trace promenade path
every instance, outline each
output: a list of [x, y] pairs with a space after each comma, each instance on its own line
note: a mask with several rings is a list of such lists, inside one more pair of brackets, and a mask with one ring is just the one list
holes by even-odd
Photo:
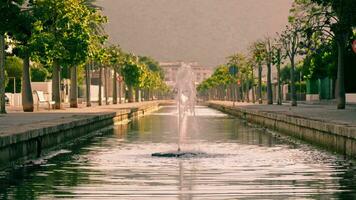
[[108, 113], [113, 113], [124, 112], [130, 109], [134, 109], [139, 107], [143, 107], [155, 103], [163, 103], [167, 101], [149, 101], [151, 102], [129, 103], [111, 105], [97, 106], [87, 107], [83, 104], [78, 108], [69, 108], [68, 105], [64, 105], [64, 109], [58, 110], [44, 110], [43, 108], [38, 111], [31, 113], [25, 113], [21, 111], [21, 108], [8, 107], [7, 114], [0, 114], [0, 136], [5, 135], [14, 134], [28, 130], [36, 129], [49, 126], [68, 122], [74, 120], [86, 118], [100, 115]]
[[[335, 105], [318, 105], [300, 104], [296, 107], [293, 107], [288, 104], [278, 105], [271, 105], [261, 104], [263, 105], [248, 103], [236, 102], [235, 105], [237, 107], [254, 111], [265, 112], [270, 113], [283, 114], [287, 116], [299, 117], [300, 118], [309, 119], [341, 125], [349, 127], [356, 127], [356, 106], [352, 105], [353, 106], [349, 106], [344, 110], [338, 110]], [[210, 102], [228, 106], [233, 106], [233, 102], [229, 101], [212, 101]]]
[[[24, 113], [18, 108], [8, 108], [8, 114], [0, 115], [0, 136], [5, 134], [22, 132], [28, 129], [35, 129], [48, 126], [49, 125], [58, 124], [78, 119], [107, 113], [122, 112], [154, 103], [155, 102], [141, 102], [139, 103], [127, 103], [123, 104], [85, 107], [81, 104], [79, 108], [70, 108], [66, 107], [65, 109], [57, 110], [41, 110], [37, 112], [29, 113]], [[281, 114], [300, 118], [309, 119], [350, 127], [356, 128], [356, 106], [350, 106], [343, 110], [339, 110], [333, 105], [317, 105], [299, 104], [297, 107], [293, 107], [287, 104], [281, 106], [277, 105], [261, 105], [257, 104], [236, 102], [235, 106], [237, 107], [254, 111]], [[229, 106], [233, 106], [233, 102], [227, 101], [210, 101], [213, 103]], [[162, 103], [170, 103], [167, 101], [156, 101]]]

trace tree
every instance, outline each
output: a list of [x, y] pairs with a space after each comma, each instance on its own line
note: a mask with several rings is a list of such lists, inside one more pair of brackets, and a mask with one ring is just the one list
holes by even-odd
[[160, 76], [163, 80], [164, 78], [164, 72], [163, 70], [159, 65], [158, 61], [157, 61], [150, 57], [146, 56], [139, 56], [139, 62], [144, 63], [148, 68], [150, 70], [154, 72], [157, 72]]
[[254, 69], [256, 65], [255, 60], [253, 58], [249, 57], [248, 59], [247, 57], [247, 67], [250, 75], [249, 79], [251, 83], [252, 95], [252, 102], [254, 103], [256, 102], [255, 89], [255, 80]]
[[282, 60], [285, 59], [284, 54], [282, 51], [282, 46], [280, 42], [280, 38], [276, 38], [274, 42], [274, 44], [272, 48], [273, 50], [273, 54], [272, 63], [276, 66], [277, 72], [277, 83], [278, 87], [277, 100], [277, 105], [282, 105], [282, 96], [281, 77], [281, 68]]
[[[103, 26], [103, 24], [107, 22], [107, 18], [100, 13], [101, 7], [94, 4], [95, 0], [85, 0], [83, 4], [87, 5], [92, 12], [91, 16], [91, 20], [89, 20], [90, 34], [89, 53], [87, 61], [85, 67], [85, 71], [86, 93], [86, 106], [89, 107], [91, 106], [91, 89], [90, 91], [91, 83], [91, 76], [90, 69], [96, 68], [96, 64], [101, 62], [102, 58], [104, 52], [102, 51], [104, 43], [107, 39]], [[101, 87], [100, 90], [101, 93]]]
[[352, 37], [352, 29], [356, 24], [356, 1], [352, 0], [296, 0], [293, 12], [298, 14], [298, 18], [301, 18], [304, 23], [305, 38], [308, 40], [314, 33], [319, 34], [327, 39], [335, 40], [337, 45], [338, 61], [336, 87], [337, 109], [344, 109], [346, 104], [345, 91], [345, 76], [344, 72], [345, 68], [345, 54], [346, 50], [349, 45], [350, 38]]
[[[106, 73], [105, 67], [106, 68], [109, 62], [109, 57], [107, 48], [102, 47], [104, 48], [100, 49], [98, 53], [97, 54], [97, 59], [99, 70], [99, 87], [98, 98], [99, 102], [98, 103], [100, 107], [102, 104], [102, 96], [103, 90], [102, 92], [103, 82], [103, 73]], [[104, 74], [104, 95], [107, 100], [107, 98], [106, 87], [107, 82], [106, 81], [106, 75]], [[106, 103], [107, 101], [106, 99]]]
[[0, 33], [0, 114], [6, 113], [5, 103], [5, 38], [4, 34]]
[[[34, 32], [31, 38], [31, 44], [34, 50], [35, 58], [39, 61], [44, 64], [53, 66], [52, 79], [52, 99], [56, 102], [54, 107], [58, 110], [61, 106], [60, 89], [60, 66], [76, 67], [84, 63], [87, 59], [89, 53], [90, 35], [90, 20], [91, 22], [93, 12], [79, 0], [59, 0], [55, 1], [49, 0], [42, 0], [40, 1], [35, 1], [33, 7], [36, 20], [34, 24]], [[74, 100], [70, 105], [74, 106], [77, 104]], [[72, 84], [76, 84], [76, 80], [72, 80]], [[73, 100], [77, 98], [70, 98]]]
[[25, 2], [22, 0], [9, 0], [5, 1], [1, 1], [0, 4], [0, 59], [0, 114], [5, 113], [6, 113], [5, 104], [5, 68], [4, 70], [5, 64], [5, 37], [6, 33], [12, 33], [19, 22], [19, 17], [18, 19], [19, 14], [21, 11], [20, 7]]
[[[224, 92], [226, 86], [234, 82], [237, 79], [230, 74], [228, 65], [221, 65], [216, 68], [216, 69], [212, 75], [197, 86], [198, 92], [203, 93], [209, 90], [210, 90], [215, 93], [213, 94], [214, 98], [222, 99], [225, 94], [221, 94]], [[222, 92], [221, 88], [222, 89], [224, 90]], [[219, 88], [220, 90], [217, 89]]]
[[34, 108], [30, 73], [30, 62], [32, 51], [31, 45], [29, 43], [30, 39], [32, 36], [34, 28], [33, 24], [34, 24], [35, 19], [34, 19], [32, 3], [30, 2], [23, 6], [22, 11], [19, 16], [20, 22], [17, 27], [14, 37], [16, 40], [16, 47], [14, 51], [17, 55], [23, 59], [22, 87], [22, 106], [24, 112], [33, 112]]
[[91, 80], [90, 73], [90, 69], [99, 69], [99, 84], [98, 99], [98, 103], [100, 107], [102, 104], [102, 71], [104, 59], [106, 58], [106, 53], [105, 48], [103, 48], [98, 42], [95, 46], [91, 43], [93, 46], [91, 49], [91, 51], [88, 63], [86, 67], [86, 85], [87, 107], [91, 107], [90, 90]]
[[78, 99], [77, 101], [78, 95], [78, 68], [77, 66], [74, 66], [70, 67], [70, 107], [73, 108], [78, 108]]
[[301, 22], [297, 19], [293, 18], [295, 19], [290, 18], [289, 22], [291, 22], [286, 27], [286, 28], [282, 33], [279, 38], [280, 38], [283, 49], [284, 54], [285, 52], [285, 56], [289, 58], [291, 66], [290, 74], [291, 80], [291, 93], [290, 91], [292, 103], [290, 104], [293, 106], [297, 106], [297, 99], [294, 76], [295, 78], [295, 59], [298, 54], [301, 47], [300, 45], [301, 37], [301, 30], [302, 32]]
[[263, 62], [265, 59], [265, 45], [263, 41], [259, 40], [255, 42], [250, 46], [250, 50], [252, 58], [257, 64], [258, 68], [258, 96], [259, 104], [262, 104], [262, 66]]
[[245, 55], [240, 53], [237, 53], [228, 57], [228, 61], [227, 65], [230, 67], [235, 67], [237, 68], [237, 72], [236, 77], [232, 77], [231, 83], [232, 83], [236, 82], [234, 81], [235, 79], [239, 80], [241, 84], [239, 85], [238, 86], [237, 90], [242, 92], [245, 90], [247, 101], [249, 101], [249, 91], [251, 84], [250, 86], [251, 79], [250, 81], [251, 71], [250, 64], [247, 59]]
[[130, 102], [134, 102], [133, 89], [139, 87], [142, 80], [142, 75], [144, 72], [144, 65], [143, 65], [138, 62], [138, 58], [132, 54], [126, 54], [125, 59], [124, 65], [121, 67], [120, 71], [124, 78], [125, 83], [128, 87], [128, 101]]
[[270, 37], [266, 37], [265, 41], [264, 42], [265, 46], [264, 51], [265, 49], [265, 62], [267, 66], [267, 103], [269, 104], [273, 104], [273, 95], [272, 86], [271, 73], [271, 69], [273, 62], [273, 47], [272, 40]]
[[305, 59], [304, 60], [304, 69], [303, 73], [306, 78], [312, 80], [322, 79], [323, 78], [328, 77], [333, 79], [336, 80], [337, 70], [337, 52], [336, 45], [334, 41], [331, 41], [331, 42], [320, 45], [313, 51], [311, 51], [307, 54]]
[[[238, 78], [241, 82], [242, 99], [243, 101], [246, 100], [249, 104], [250, 100], [250, 96], [249, 94], [251, 83], [251, 77], [252, 71], [251, 73], [252, 66], [250, 62], [248, 62], [247, 58], [243, 55], [241, 53], [240, 57], [239, 66], [239, 71]], [[243, 95], [244, 92], [247, 95]]]
[[121, 66], [122, 58], [122, 52], [120, 46], [112, 45], [108, 48], [109, 58], [109, 60], [110, 64], [113, 69], [114, 73], [113, 78], [113, 89], [112, 93], [113, 99], [113, 104], [117, 104], [117, 96], [118, 98], [117, 91], [117, 80], [119, 68], [120, 64]]
[[[158, 61], [157, 61], [150, 57], [144, 56], [139, 56], [139, 62], [147, 66], [148, 70], [147, 73], [150, 73], [146, 76], [149, 77], [143, 87], [145, 95], [145, 99], [150, 99], [151, 94], [152, 96], [152, 91], [159, 88], [156, 84], [162, 80], [164, 79], [164, 72], [162, 68], [159, 65]], [[157, 76], [158, 74], [158, 78]]]
[[[226, 58], [228, 59], [227, 66], [229, 67], [229, 71], [233, 78], [237, 79], [237, 77], [239, 73], [240, 69], [239, 71], [241, 59], [243, 56], [242, 54], [236, 53], [238, 54], [234, 54]], [[234, 102], [238, 99], [237, 90], [239, 90], [239, 85], [233, 81], [230, 85], [230, 89], [233, 96], [233, 102]]]
[[[9, 3], [18, 3], [17, 5], [13, 5], [11, 7], [18, 6], [17, 11], [18, 12], [10, 21], [17, 22], [11, 27], [11, 31], [7, 33], [15, 44], [15, 48], [12, 52], [23, 59], [22, 74], [22, 106], [24, 112], [33, 112], [34, 109], [33, 102], [32, 90], [30, 82], [30, 50], [28, 46], [28, 41], [32, 33], [32, 27], [33, 19], [32, 12], [30, 8], [31, 4], [27, 2], [24, 4], [25, 1], [18, 1], [16, 2], [12, 1], [8, 1]], [[8, 7], [8, 9], [12, 9]]]

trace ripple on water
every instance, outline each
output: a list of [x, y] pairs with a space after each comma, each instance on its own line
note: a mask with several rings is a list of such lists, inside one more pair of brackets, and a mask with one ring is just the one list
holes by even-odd
[[177, 120], [173, 117], [175, 110], [172, 106], [161, 110], [154, 115], [145, 117], [128, 125], [118, 125], [112, 134], [95, 137], [86, 144], [72, 148], [70, 152], [66, 152], [47, 159], [45, 163], [39, 163], [40, 167], [32, 170], [25, 169], [2, 175], [0, 191], [0, 199], [14, 199], [18, 197], [24, 199], [53, 199], [58, 198], [71, 199], [201, 199], [351, 199], [355, 199], [356, 181], [353, 161], [347, 160], [342, 157], [323, 151], [300, 142], [296, 144], [293, 140], [277, 137], [273, 134], [257, 127], [249, 126], [241, 121], [222, 114], [214, 116], [216, 111], [203, 107], [197, 109], [198, 126], [190, 127], [192, 131], [188, 142], [182, 150], [190, 152], [197, 152], [199, 156], [179, 158], [170, 158], [152, 157], [151, 154], [157, 152], [174, 152], [177, 148], [176, 143], [177, 139], [174, 124]]

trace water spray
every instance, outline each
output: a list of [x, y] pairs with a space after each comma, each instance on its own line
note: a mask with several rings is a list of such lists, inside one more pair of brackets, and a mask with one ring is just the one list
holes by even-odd
[[178, 140], [178, 152], [181, 151], [181, 146], [186, 135], [187, 129], [187, 118], [189, 114], [195, 115], [196, 94], [195, 81], [195, 76], [193, 71], [190, 65], [182, 63], [177, 73], [177, 78], [176, 76], [177, 84], [176, 82], [177, 98], [176, 96], [178, 114], [177, 118], [179, 139]]

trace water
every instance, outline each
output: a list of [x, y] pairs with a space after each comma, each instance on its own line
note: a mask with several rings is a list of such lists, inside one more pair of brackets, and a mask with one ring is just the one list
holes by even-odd
[[151, 153], [176, 150], [177, 136], [176, 107], [165, 107], [159, 111], [127, 125], [119, 125], [103, 134], [83, 141], [79, 144], [56, 151], [32, 164], [5, 172], [0, 172], [0, 199], [139, 199], [178, 199], [182, 200], [189, 199], [336, 199], [356, 199], [356, 182], [354, 161], [345, 159], [341, 156], [335, 155], [286, 137], [279, 137], [261, 128], [249, 126], [244, 122], [221, 113], [204, 107], [197, 107], [195, 120], [196, 128], [192, 128], [193, 118], [188, 118], [187, 128], [193, 131], [189, 133], [185, 150], [203, 153], [196, 157], [170, 158], [151, 157]]
[[[190, 65], [182, 63], [177, 73], [176, 80], [179, 80], [176, 85], [177, 95], [176, 99], [177, 103], [178, 116], [177, 119], [179, 134], [178, 144], [178, 148], [177, 152], [169, 153], [169, 154], [174, 155], [174, 154], [179, 155], [185, 155], [185, 153], [182, 153], [181, 150], [182, 145], [188, 141], [186, 139], [188, 135], [188, 131], [191, 132], [192, 128], [196, 128], [193, 123], [192, 126], [189, 130], [187, 124], [189, 114], [195, 116], [196, 89], [195, 88], [195, 75]], [[159, 155], [164, 157], [168, 154], [161, 153], [157, 154], [152, 155]]]

